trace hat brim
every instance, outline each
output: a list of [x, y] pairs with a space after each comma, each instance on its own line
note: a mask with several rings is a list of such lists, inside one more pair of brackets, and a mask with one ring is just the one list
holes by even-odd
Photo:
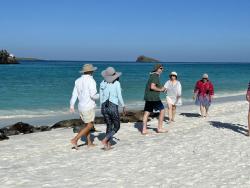
[[169, 74], [169, 76], [176, 76], [177, 78], [177, 74]]
[[93, 67], [93, 69], [89, 70], [83, 70], [79, 71], [80, 73], [93, 72], [97, 70], [97, 67]]
[[120, 72], [116, 72], [115, 75], [109, 76], [110, 75], [106, 75], [106, 71], [104, 69], [104, 72], [103, 70], [101, 74], [102, 76], [106, 82], [111, 83], [113, 82], [123, 74]]

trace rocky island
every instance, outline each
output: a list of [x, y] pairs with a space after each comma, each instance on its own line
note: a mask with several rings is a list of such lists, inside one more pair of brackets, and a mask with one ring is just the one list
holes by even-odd
[[136, 61], [137, 62], [159, 62], [159, 60], [149, 57], [147, 57], [143, 55], [142, 55], [138, 57]]
[[14, 55], [9, 53], [7, 50], [0, 50], [0, 64], [19, 64], [19, 63]]

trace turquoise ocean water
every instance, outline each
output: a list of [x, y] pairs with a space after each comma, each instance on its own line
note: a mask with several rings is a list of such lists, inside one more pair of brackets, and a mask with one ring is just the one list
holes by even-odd
[[[124, 100], [129, 108], [142, 108], [143, 102], [144, 88], [153, 64], [149, 63], [123, 62], [82, 62], [60, 61], [40, 61], [26, 62], [24, 61], [17, 65], [0, 65], [0, 121], [17, 117], [24, 118], [24, 117], [47, 116], [58, 116], [58, 114], [67, 114], [68, 110], [69, 102], [74, 84], [74, 80], [80, 76], [79, 72], [84, 63], [92, 63], [98, 67], [98, 71], [93, 75], [98, 85], [102, 79], [100, 75], [101, 71], [108, 66], [114, 66], [117, 70], [122, 72], [123, 74], [120, 80], [123, 90]], [[250, 79], [250, 64], [244, 63], [232, 63], [228, 64], [224, 63], [170, 63], [164, 63], [165, 70], [161, 77], [162, 84], [167, 81], [169, 72], [176, 71], [183, 86], [183, 98], [184, 104], [191, 101], [193, 87], [196, 81], [200, 78], [203, 73], [208, 73], [211, 80], [214, 84], [217, 97], [236, 95], [243, 94]]]

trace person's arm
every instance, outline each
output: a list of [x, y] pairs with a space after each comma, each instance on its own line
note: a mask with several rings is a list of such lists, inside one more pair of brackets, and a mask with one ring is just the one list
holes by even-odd
[[120, 82], [117, 82], [117, 87], [116, 88], [118, 99], [118, 100], [123, 108], [123, 114], [125, 115], [126, 114], [126, 110], [124, 102], [122, 95], [121, 86], [120, 87]]
[[195, 100], [198, 94], [199, 90], [199, 81], [195, 83], [197, 84], [195, 85], [193, 99]]
[[102, 91], [101, 86], [99, 90], [100, 98], [100, 108], [102, 106], [103, 100], [103, 89]]
[[182, 94], [182, 87], [180, 82], [178, 82], [177, 93], [177, 97], [180, 98]]
[[155, 74], [151, 76], [149, 84], [150, 90], [157, 91], [157, 92], [161, 92], [167, 90], [163, 87], [157, 87], [157, 85], [160, 85], [159, 76]]
[[74, 106], [77, 99], [78, 92], [77, 94], [77, 88], [75, 84], [72, 94], [72, 96], [70, 102], [70, 112], [72, 112], [73, 114], [74, 110]]
[[210, 89], [209, 94], [211, 98], [212, 99], [214, 95], [214, 87], [212, 83], [210, 81], [210, 88], [209, 86]]
[[99, 95], [97, 92], [96, 86], [96, 82], [93, 80], [89, 86], [90, 98], [94, 100], [98, 100], [100, 96]]
[[151, 83], [150, 88], [150, 89], [158, 92], [162, 92], [166, 90], [164, 87], [160, 88], [157, 87], [155, 83]]
[[122, 107], [125, 107], [124, 101], [122, 95], [121, 89], [120, 82], [115, 83], [117, 84], [116, 90], [118, 98], [118, 100]]
[[169, 87], [169, 81], [167, 81], [164, 85], [165, 91], [163, 92], [166, 92], [166, 94]]
[[249, 103], [250, 101], [250, 82], [248, 88], [246, 95], [246, 99]]

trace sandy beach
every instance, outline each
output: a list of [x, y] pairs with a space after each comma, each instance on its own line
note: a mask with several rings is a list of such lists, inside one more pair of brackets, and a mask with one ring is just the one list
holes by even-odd
[[27, 188], [42, 187], [152, 187], [250, 187], [250, 152], [249, 148], [250, 142], [250, 138], [245, 136], [247, 128], [247, 117], [248, 104], [245, 101], [227, 102], [215, 104], [211, 107], [210, 116], [206, 119], [197, 117], [198, 110], [196, 106], [184, 106], [178, 109], [178, 115], [175, 122], [171, 125], [165, 124], [169, 131], [167, 134], [156, 134], [152, 128], [156, 128], [157, 122], [156, 118], [149, 123], [151, 135], [143, 136], [138, 132], [139, 123], [132, 123], [122, 124], [121, 129], [116, 136], [119, 139], [112, 150], [106, 151], [101, 150], [101, 144], [99, 140], [103, 138], [105, 127], [104, 125], [95, 125], [98, 131], [93, 134], [97, 146], [94, 148], [80, 147], [78, 151], [72, 150], [69, 141], [74, 135], [71, 128], [61, 129], [56, 129], [51, 131], [24, 135], [11, 136], [10, 139], [0, 142], [0, 187], [6, 188], [19, 187]]

